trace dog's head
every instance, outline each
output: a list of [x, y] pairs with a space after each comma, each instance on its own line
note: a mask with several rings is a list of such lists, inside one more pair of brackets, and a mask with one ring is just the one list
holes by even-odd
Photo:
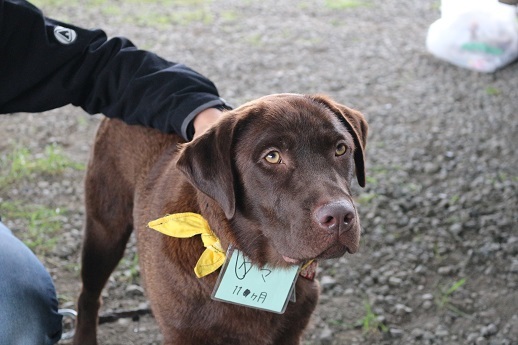
[[367, 134], [367, 124], [362, 114], [335, 102], [324, 96], [313, 96], [289, 94], [265, 96], [228, 113], [208, 131], [192, 142], [185, 145], [180, 154], [177, 165], [195, 187], [216, 201], [229, 219], [233, 233], [231, 237], [239, 248], [254, 261], [279, 265], [302, 262], [309, 259], [339, 257], [347, 251], [353, 253], [358, 250], [360, 235], [359, 217], [351, 196], [350, 187], [355, 170], [359, 185], [363, 187], [365, 183], [364, 152]]

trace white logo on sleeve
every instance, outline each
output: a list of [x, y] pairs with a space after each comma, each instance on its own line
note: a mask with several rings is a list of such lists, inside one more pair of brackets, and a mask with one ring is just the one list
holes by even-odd
[[69, 28], [67, 28], [60, 26], [56, 26], [54, 29], [54, 34], [56, 39], [61, 43], [67, 45], [73, 43], [77, 37], [77, 35], [75, 31]]

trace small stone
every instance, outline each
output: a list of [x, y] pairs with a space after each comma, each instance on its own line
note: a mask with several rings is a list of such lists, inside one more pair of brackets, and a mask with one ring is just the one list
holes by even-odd
[[491, 276], [489, 275], [493, 274], [494, 269], [493, 266], [489, 266], [484, 270], [484, 274], [487, 276]]
[[331, 344], [331, 343], [333, 336], [333, 330], [326, 326], [320, 333], [319, 335], [320, 343], [324, 345]]
[[421, 339], [423, 337], [424, 333], [424, 331], [418, 328], [416, 328], [411, 331], [412, 338], [413, 337], [415, 339]]
[[320, 278], [320, 284], [322, 288], [323, 291], [328, 291], [335, 287], [337, 283], [336, 279], [328, 275], [325, 275]]
[[440, 169], [440, 165], [433, 162], [426, 162], [424, 165], [424, 169], [425, 173], [429, 174], [433, 174], [438, 172]]
[[475, 342], [475, 345], [488, 345], [488, 340], [486, 338], [482, 337], [478, 337]]
[[438, 272], [439, 274], [444, 275], [448, 275], [454, 272], [454, 267], [450, 266], [442, 266], [444, 267], [439, 267]]
[[429, 331], [425, 331], [423, 334], [423, 339], [428, 340], [429, 342], [434, 340], [435, 338], [434, 334], [433, 333]]
[[418, 265], [414, 270], [414, 272], [418, 274], [425, 273], [427, 268], [422, 265]]
[[476, 340], [479, 336], [479, 334], [477, 333], [469, 333], [466, 339], [467, 343], [470, 344], [474, 344]]
[[138, 308], [141, 309], [149, 309], [150, 307], [148, 302], [141, 302], [140, 304], [139, 302]]
[[481, 335], [485, 337], [489, 337], [495, 335], [498, 331], [498, 330], [495, 324], [492, 323], [486, 326], [481, 329]]
[[369, 287], [373, 285], [374, 285], [374, 281], [372, 277], [368, 276], [364, 279], [363, 284], [364, 282], [365, 286]]
[[390, 286], [396, 287], [401, 285], [402, 283], [402, 279], [397, 277], [393, 277], [393, 276], [389, 278], [388, 282]]
[[433, 305], [433, 303], [431, 301], [427, 300], [423, 302], [422, 307], [422, 308], [426, 310], [430, 309]]
[[395, 314], [400, 316], [403, 315], [407, 314], [412, 312], [412, 309], [403, 304], [396, 304], [395, 307]]
[[390, 335], [395, 338], [401, 338], [403, 335], [403, 330], [396, 328], [390, 328], [389, 331]]
[[448, 330], [442, 327], [438, 327], [436, 331], [435, 330], [435, 335], [438, 337], [447, 337], [449, 334]]
[[127, 326], [131, 323], [131, 319], [129, 318], [121, 318], [117, 320], [117, 323], [122, 326]]
[[461, 233], [462, 229], [462, 225], [458, 223], [456, 223], [450, 226], [450, 232], [455, 235], [459, 235]]
[[[518, 253], [518, 237], [514, 236], [510, 237], [507, 243], [504, 247], [505, 251], [511, 255], [517, 255]], [[1, 203], [1, 199], [0, 201]]]
[[126, 291], [127, 295], [132, 296], [140, 296], [144, 295], [144, 291], [142, 287], [134, 284], [132, 284], [127, 286]]
[[39, 181], [37, 184], [38, 187], [43, 189], [48, 187], [49, 186], [49, 182], [45, 181]]
[[434, 300], [432, 299], [434, 298], [432, 294], [428, 293], [427, 294], [423, 294], [422, 297], [422, 299], [426, 301], [430, 300]]

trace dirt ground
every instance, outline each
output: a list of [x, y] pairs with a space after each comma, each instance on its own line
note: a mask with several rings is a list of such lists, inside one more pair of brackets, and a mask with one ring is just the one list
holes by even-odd
[[[37, 0], [48, 16], [81, 26], [104, 28], [109, 36], [122, 35], [130, 38], [135, 44], [174, 61], [180, 61], [203, 73], [216, 83], [222, 96], [235, 106], [263, 95], [280, 92], [325, 93], [344, 104], [363, 111], [371, 125], [367, 153], [367, 187], [355, 188], [364, 231], [360, 253], [321, 263], [318, 275], [323, 289], [320, 302], [303, 344], [439, 344], [518, 345], [518, 162], [516, 151], [518, 140], [518, 67], [516, 63], [490, 75], [462, 69], [436, 59], [426, 51], [425, 40], [428, 26], [439, 17], [439, 1], [253, 0], [113, 0]], [[41, 114], [20, 114], [0, 117], [0, 213], [5, 223], [36, 252], [54, 278], [61, 306], [73, 308], [80, 288], [79, 257], [83, 223], [82, 184], [84, 165], [100, 115], [90, 116], [71, 106]], [[105, 289], [102, 313], [148, 307], [140, 282], [134, 238], [124, 258]], [[101, 345], [160, 344], [161, 336], [151, 315], [138, 320], [124, 319], [99, 326]]]

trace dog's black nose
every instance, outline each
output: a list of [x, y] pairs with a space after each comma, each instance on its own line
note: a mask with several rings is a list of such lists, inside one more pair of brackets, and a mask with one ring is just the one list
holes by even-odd
[[350, 202], [346, 201], [338, 201], [326, 204], [317, 208], [315, 212], [315, 216], [316, 220], [321, 227], [326, 230], [333, 231], [337, 231], [341, 232], [349, 230], [352, 226], [355, 220], [355, 212], [353, 206]]

